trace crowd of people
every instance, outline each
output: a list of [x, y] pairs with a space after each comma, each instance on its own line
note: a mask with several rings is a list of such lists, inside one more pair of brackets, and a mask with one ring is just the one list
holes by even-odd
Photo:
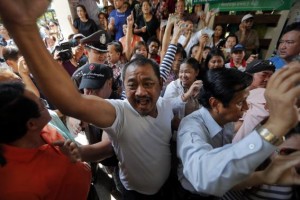
[[[106, 5], [106, 11], [92, 17], [83, 4], [76, 5], [77, 18], [67, 17], [73, 33], [64, 40], [59, 24], [54, 20], [41, 29], [36, 22], [49, 6], [49, 0], [1, 0], [0, 15], [3, 22], [0, 27], [0, 199], [98, 199], [110, 199], [103, 194], [115, 190], [126, 200], [178, 200], [219, 199], [224, 200], [251, 199], [300, 199], [299, 187], [300, 181], [300, 126], [299, 122], [300, 70], [300, 23], [296, 22], [285, 26], [278, 43], [277, 55], [266, 59], [260, 59], [258, 34], [253, 28], [254, 17], [251, 13], [243, 16], [237, 32], [226, 35], [225, 27], [218, 24], [208, 27], [215, 11], [204, 12], [202, 5], [194, 5], [192, 13], [186, 12], [184, 0], [136, 1], [114, 0], [110, 6]], [[113, 188], [97, 195], [94, 186], [98, 181], [110, 179], [108, 174], [112, 175]], [[85, 133], [89, 144], [81, 145], [74, 139], [81, 132]], [[104, 166], [100, 170], [99, 163]]]

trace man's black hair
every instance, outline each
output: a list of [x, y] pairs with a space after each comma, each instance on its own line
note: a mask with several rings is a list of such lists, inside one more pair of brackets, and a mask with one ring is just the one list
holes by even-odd
[[4, 82], [0, 84], [0, 125], [1, 129], [0, 134], [0, 142], [5, 144], [13, 142], [21, 138], [26, 134], [27, 130], [27, 126], [26, 124], [28, 120], [32, 118], [36, 118], [40, 117], [40, 112], [37, 103], [32, 100], [27, 98], [24, 96], [25, 88], [23, 84], [19, 82]]
[[199, 71], [199, 67], [200, 69], [199, 64], [199, 63], [195, 58], [189, 57], [190, 58], [186, 58], [181, 64], [185, 64], [183, 63], [190, 65], [195, 71]]
[[150, 42], [154, 42], [158, 44], [159, 47], [161, 45], [159, 40], [158, 40], [156, 36], [154, 36], [150, 37], [147, 41], [147, 45], [149, 49], [149, 45], [152, 43]]
[[300, 31], [300, 22], [295, 22], [287, 26], [286, 27], [284, 30], [282, 35], [283, 35], [291, 31]]
[[158, 64], [154, 61], [150, 59], [144, 57], [141, 57], [139, 56], [132, 60], [123, 67], [122, 72], [122, 79], [124, 83], [125, 78], [125, 74], [129, 66], [134, 66], [143, 67], [147, 65], [151, 65], [155, 74], [160, 81], [160, 69]]
[[234, 97], [236, 93], [245, 89], [252, 84], [252, 75], [248, 74], [235, 69], [221, 68], [211, 69], [207, 71], [203, 79], [203, 86], [200, 91], [200, 95], [199, 100], [201, 105], [208, 109], [212, 109], [209, 103], [209, 98], [213, 97], [221, 101], [224, 107], [228, 107], [231, 101]]
[[19, 49], [15, 46], [7, 46], [3, 48], [3, 58], [6, 60], [11, 60], [16, 61], [18, 60], [20, 56]]

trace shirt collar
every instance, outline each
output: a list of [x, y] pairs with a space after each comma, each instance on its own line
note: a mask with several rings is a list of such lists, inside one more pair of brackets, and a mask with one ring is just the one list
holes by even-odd
[[214, 120], [210, 113], [206, 108], [202, 107], [200, 110], [204, 123], [206, 126], [208, 130], [210, 137], [212, 138], [217, 135], [220, 131], [222, 131], [223, 128]]

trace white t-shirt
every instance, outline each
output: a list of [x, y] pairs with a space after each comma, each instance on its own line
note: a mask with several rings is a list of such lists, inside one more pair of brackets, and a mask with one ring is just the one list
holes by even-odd
[[180, 105], [183, 103], [180, 98], [168, 99], [159, 98], [157, 104], [158, 116], [154, 118], [150, 116], [142, 116], [129, 104], [128, 100], [108, 100], [116, 108], [116, 118], [112, 126], [104, 129], [110, 136], [116, 154], [119, 160], [120, 174], [120, 178], [122, 183], [127, 190], [134, 190], [142, 194], [151, 195], [157, 193], [167, 179], [169, 175], [171, 164], [170, 139], [171, 139], [171, 121], [173, 117], [172, 107], [173, 108]]

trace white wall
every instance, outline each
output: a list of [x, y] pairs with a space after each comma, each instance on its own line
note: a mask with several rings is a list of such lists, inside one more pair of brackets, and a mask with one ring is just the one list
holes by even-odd
[[69, 24], [67, 17], [69, 15], [71, 15], [70, 7], [69, 5], [69, 1], [67, 0], [53, 0], [52, 4], [52, 8], [55, 10], [57, 18], [61, 28], [62, 33], [65, 39], [66, 40], [70, 34], [74, 33], [73, 32]]

